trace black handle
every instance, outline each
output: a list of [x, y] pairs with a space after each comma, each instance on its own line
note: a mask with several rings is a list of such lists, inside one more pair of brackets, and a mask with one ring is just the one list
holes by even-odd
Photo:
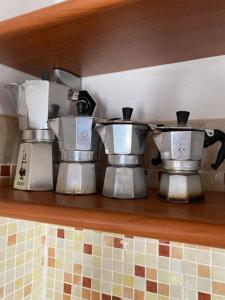
[[124, 107], [123, 109], [122, 107], [123, 119], [124, 120], [128, 120], [128, 122], [131, 118], [132, 112], [133, 112], [133, 108], [128, 107]]
[[206, 136], [205, 139], [204, 143], [204, 147], [206, 148], [216, 143], [217, 142], [221, 142], [221, 146], [218, 153], [217, 158], [215, 163], [211, 164], [211, 167], [214, 169], [218, 169], [220, 165], [221, 165], [225, 158], [225, 134], [223, 131], [216, 129], [214, 131], [214, 135], [211, 137]]
[[[79, 104], [79, 102], [82, 103], [82, 102], [86, 104], [85, 114], [84, 112], [83, 114], [90, 116], [93, 114], [96, 104], [92, 97], [91, 97], [87, 91], [79, 91], [78, 97], [78, 105], [81, 105], [82, 107], [82, 104]], [[81, 109], [83, 112], [83, 107]]]
[[190, 113], [191, 112], [185, 111], [178, 111], [176, 112], [177, 118], [177, 124], [180, 125], [185, 125], [187, 124]]
[[49, 112], [48, 117], [50, 119], [57, 118], [59, 115], [60, 106], [57, 104], [52, 104], [51, 107], [51, 112]]
[[157, 157], [152, 159], [151, 161], [152, 165], [156, 166], [157, 165], [161, 164], [162, 162], [162, 160], [161, 155], [159, 150], [158, 153]]

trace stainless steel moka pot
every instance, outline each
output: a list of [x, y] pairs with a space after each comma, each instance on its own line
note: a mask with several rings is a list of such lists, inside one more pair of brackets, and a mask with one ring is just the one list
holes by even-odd
[[143, 198], [147, 196], [147, 190], [145, 174], [143, 167], [143, 160], [145, 143], [145, 139], [149, 131], [148, 125], [136, 122], [130, 120], [133, 109], [128, 107], [122, 108], [123, 114], [123, 119], [109, 120], [102, 120], [97, 123], [96, 128], [104, 144], [107, 157], [108, 164], [105, 175], [103, 190], [103, 195], [109, 197], [129, 199], [136, 198]]
[[60, 118], [52, 119], [48, 121], [49, 126], [54, 132], [58, 139], [61, 155], [61, 159], [56, 188], [56, 193], [75, 194], [89, 194], [96, 193], [96, 163], [98, 159], [100, 139], [94, 128], [95, 124], [95, 120], [92, 116], [96, 104], [94, 101], [86, 91], [80, 91], [70, 98], [76, 100], [77, 112], [77, 116], [68, 116]]
[[[188, 119], [190, 113], [186, 111], [177, 111], [177, 126], [151, 126], [151, 129], [154, 131], [153, 136], [155, 142], [160, 152], [164, 171], [160, 180], [160, 184], [159, 195], [171, 202], [192, 203], [201, 202], [204, 198], [204, 192], [201, 177], [199, 173], [204, 146], [204, 143], [206, 136], [210, 142], [214, 134], [214, 130], [208, 129], [195, 128], [187, 126]], [[213, 144], [215, 141], [210, 143]]]
[[[14, 184], [14, 189], [25, 190], [38, 191], [53, 190], [53, 176], [52, 153], [52, 144], [55, 138], [53, 131], [49, 129], [47, 123], [49, 114], [56, 117], [59, 114], [64, 115], [73, 110], [64, 100], [68, 94], [68, 87], [44, 80], [25, 80], [27, 81], [16, 83], [12, 83], [6, 86], [10, 93], [11, 98], [16, 108], [19, 121], [19, 127], [22, 131], [22, 138], [23, 142], [20, 146]], [[56, 96], [60, 94], [60, 98]]]

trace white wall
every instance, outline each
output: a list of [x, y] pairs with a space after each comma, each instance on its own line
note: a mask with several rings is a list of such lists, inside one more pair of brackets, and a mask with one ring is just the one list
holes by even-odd
[[100, 116], [115, 117], [119, 115], [123, 106], [130, 106], [134, 108], [133, 118], [144, 121], [165, 120], [170, 120], [175, 119], [175, 110], [187, 110], [191, 111], [191, 119], [216, 118], [225, 118], [225, 56], [216, 57], [185, 62], [134, 70], [84, 78], [82, 80], [83, 89], [89, 90], [100, 102], [100, 108], [95, 113]]

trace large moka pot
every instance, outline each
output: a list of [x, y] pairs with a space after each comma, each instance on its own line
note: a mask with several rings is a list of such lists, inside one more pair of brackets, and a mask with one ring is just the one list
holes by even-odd
[[[214, 130], [210, 129], [195, 128], [187, 126], [188, 119], [190, 113], [186, 111], [177, 111], [177, 126], [151, 126], [151, 129], [154, 131], [153, 136], [155, 142], [159, 150], [164, 171], [160, 180], [160, 196], [161, 196], [172, 202], [180, 202], [184, 203], [195, 202], [201, 202], [204, 198], [204, 194], [201, 177], [199, 174], [203, 152], [205, 138], [207, 137], [210, 142], [214, 134]], [[216, 140], [210, 144], [212, 144], [218, 140]]]
[[60, 193], [77, 194], [91, 194], [96, 192], [96, 162], [98, 159], [100, 139], [95, 129], [95, 120], [92, 116], [95, 106], [95, 102], [86, 91], [80, 91], [76, 105], [77, 105], [77, 116], [67, 116], [59, 118], [51, 119], [48, 122], [49, 127], [53, 130], [58, 139], [61, 155], [61, 159], [56, 188], [56, 192]]
[[100, 136], [105, 147], [105, 152], [107, 155], [108, 166], [106, 170], [103, 191], [103, 195], [110, 197], [130, 199], [135, 198], [142, 198], [147, 196], [147, 189], [144, 169], [143, 168], [143, 159], [145, 143], [145, 139], [149, 131], [148, 125], [142, 123], [134, 122], [130, 120], [133, 109], [128, 107], [123, 108], [123, 119], [100, 120], [96, 126], [96, 129]]

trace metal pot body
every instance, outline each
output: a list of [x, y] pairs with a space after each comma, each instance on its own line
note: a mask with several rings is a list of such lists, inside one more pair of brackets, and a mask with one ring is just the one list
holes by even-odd
[[202, 157], [204, 145], [204, 141], [205, 131], [189, 131], [173, 131], [161, 132], [154, 135], [154, 140], [160, 152], [162, 160], [175, 160], [179, 161], [186, 160], [201, 161]]
[[104, 131], [104, 135], [102, 139], [105, 146], [105, 150], [106, 154], [113, 154], [134, 155], [140, 155], [144, 154], [145, 139], [148, 133], [148, 127], [143, 125], [129, 124], [110, 124], [105, 126]]
[[78, 117], [66, 116], [68, 117], [63, 117], [59, 119], [58, 136], [60, 151], [98, 151], [99, 146], [100, 142], [100, 138], [94, 128], [95, 120], [91, 117]]

